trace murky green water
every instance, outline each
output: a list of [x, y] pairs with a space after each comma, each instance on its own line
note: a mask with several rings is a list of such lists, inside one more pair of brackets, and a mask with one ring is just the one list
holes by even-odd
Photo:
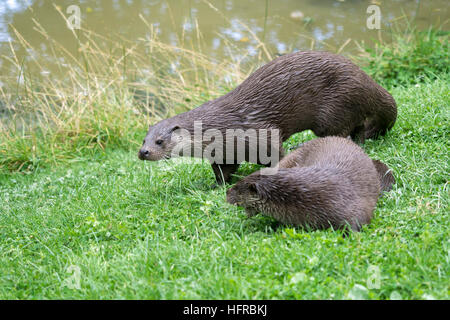
[[[83, 0], [79, 1], [65, 0], [54, 1], [46, 0], [0, 0], [0, 69], [3, 75], [7, 74], [8, 58], [12, 56], [9, 41], [16, 48], [19, 61], [29, 59], [45, 59], [52, 56], [45, 38], [35, 31], [35, 21], [39, 22], [48, 32], [49, 36], [61, 43], [71, 52], [77, 51], [77, 46], [67, 27], [65, 22], [55, 8], [54, 3], [64, 14], [70, 5], [77, 4], [81, 12], [81, 27], [109, 37], [120, 35], [129, 40], [135, 40], [148, 37], [149, 28], [143, 20], [158, 30], [159, 38], [172, 45], [183, 45], [179, 42], [197, 41], [200, 35], [202, 52], [219, 60], [234, 47], [244, 50], [249, 56], [256, 55], [258, 43], [252, 33], [268, 44], [271, 53], [285, 53], [293, 50], [314, 48], [335, 51], [344, 46], [341, 50], [349, 52], [355, 49], [354, 40], [368, 43], [381, 36], [385, 40], [389, 40], [392, 22], [406, 18], [422, 29], [436, 24], [447, 30], [450, 13], [448, 0], [421, 1], [417, 0], [340, 0], [212, 0], [211, 3], [218, 11], [202, 0]], [[370, 15], [366, 11], [370, 4], [377, 4], [381, 12], [381, 30], [369, 30], [366, 23]], [[17, 38], [13, 28], [17, 30], [36, 51], [30, 52], [15, 45]], [[241, 22], [249, 27], [249, 31], [242, 26]]]

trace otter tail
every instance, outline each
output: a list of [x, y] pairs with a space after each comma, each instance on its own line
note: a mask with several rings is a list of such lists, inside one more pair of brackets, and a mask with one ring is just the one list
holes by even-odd
[[385, 135], [387, 131], [391, 129], [395, 123], [397, 116], [397, 108], [396, 103], [394, 99], [388, 92], [381, 88], [384, 92], [384, 94], [380, 94], [380, 97], [381, 103], [376, 103], [378, 104], [371, 109], [375, 111], [371, 116], [367, 118], [364, 124], [365, 138], [366, 139], [376, 138], [381, 135]]
[[382, 162], [378, 160], [372, 160], [375, 167], [378, 173], [381, 188], [380, 197], [382, 196], [384, 192], [388, 192], [392, 189], [392, 185], [395, 183], [395, 179], [392, 173], [392, 171], [387, 165]]

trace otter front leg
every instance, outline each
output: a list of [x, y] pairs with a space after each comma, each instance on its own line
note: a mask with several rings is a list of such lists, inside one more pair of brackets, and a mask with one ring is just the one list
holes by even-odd
[[239, 164], [221, 164], [221, 165], [214, 163], [211, 164], [211, 165], [215, 175], [217, 183], [218, 185], [224, 184], [230, 182], [231, 178], [231, 175], [236, 172], [239, 166]]
[[365, 130], [364, 124], [361, 125], [357, 126], [353, 129], [353, 130], [350, 135], [352, 140], [356, 143], [361, 143], [362, 145], [365, 141], [365, 134], [364, 130]]
[[256, 209], [252, 208], [245, 208], [245, 211], [248, 218], [250, 218], [257, 215], [258, 213], [258, 211]]

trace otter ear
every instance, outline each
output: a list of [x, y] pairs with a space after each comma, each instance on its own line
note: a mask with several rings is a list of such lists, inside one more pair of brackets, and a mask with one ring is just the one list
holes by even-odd
[[177, 125], [175, 125], [171, 130], [171, 132], [175, 132], [173, 131], [177, 130], [181, 128]]
[[253, 194], [257, 194], [260, 198], [264, 198], [265, 197], [263, 188], [257, 183], [256, 182], [252, 182], [248, 184], [248, 187], [249, 191], [253, 193]]

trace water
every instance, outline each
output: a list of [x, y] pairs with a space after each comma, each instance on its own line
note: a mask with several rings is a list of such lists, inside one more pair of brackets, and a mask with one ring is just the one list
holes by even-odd
[[[448, 0], [421, 1], [417, 0], [371, 0], [340, 0], [217, 0], [211, 2], [218, 12], [205, 2], [200, 0], [69, 0], [49, 1], [45, 0], [1, 0], [0, 7], [0, 75], [4, 76], [11, 72], [5, 66], [12, 55], [9, 42], [17, 49], [18, 61], [47, 59], [51, 56], [47, 40], [35, 30], [34, 20], [39, 22], [48, 32], [49, 36], [65, 46], [69, 52], [76, 52], [78, 47], [66, 25], [53, 3], [64, 13], [70, 5], [77, 4], [81, 11], [81, 27], [109, 37], [121, 36], [132, 41], [148, 37], [148, 28], [140, 16], [157, 28], [159, 37], [162, 41], [175, 46], [197, 41], [199, 29], [201, 33], [201, 49], [204, 54], [219, 60], [235, 47], [246, 52], [250, 56], [256, 55], [258, 43], [251, 33], [264, 40], [272, 54], [280, 54], [296, 50], [312, 48], [333, 51], [352, 52], [356, 48], [354, 40], [370, 44], [381, 36], [387, 42], [390, 38], [391, 23], [406, 18], [423, 30], [434, 24], [448, 30], [448, 20], [450, 16]], [[378, 5], [381, 11], [381, 30], [368, 30], [366, 22], [370, 15], [366, 11], [370, 4]], [[17, 39], [13, 27], [17, 30], [34, 49], [28, 51], [16, 45]], [[241, 23], [247, 25], [250, 31], [243, 27]]]

